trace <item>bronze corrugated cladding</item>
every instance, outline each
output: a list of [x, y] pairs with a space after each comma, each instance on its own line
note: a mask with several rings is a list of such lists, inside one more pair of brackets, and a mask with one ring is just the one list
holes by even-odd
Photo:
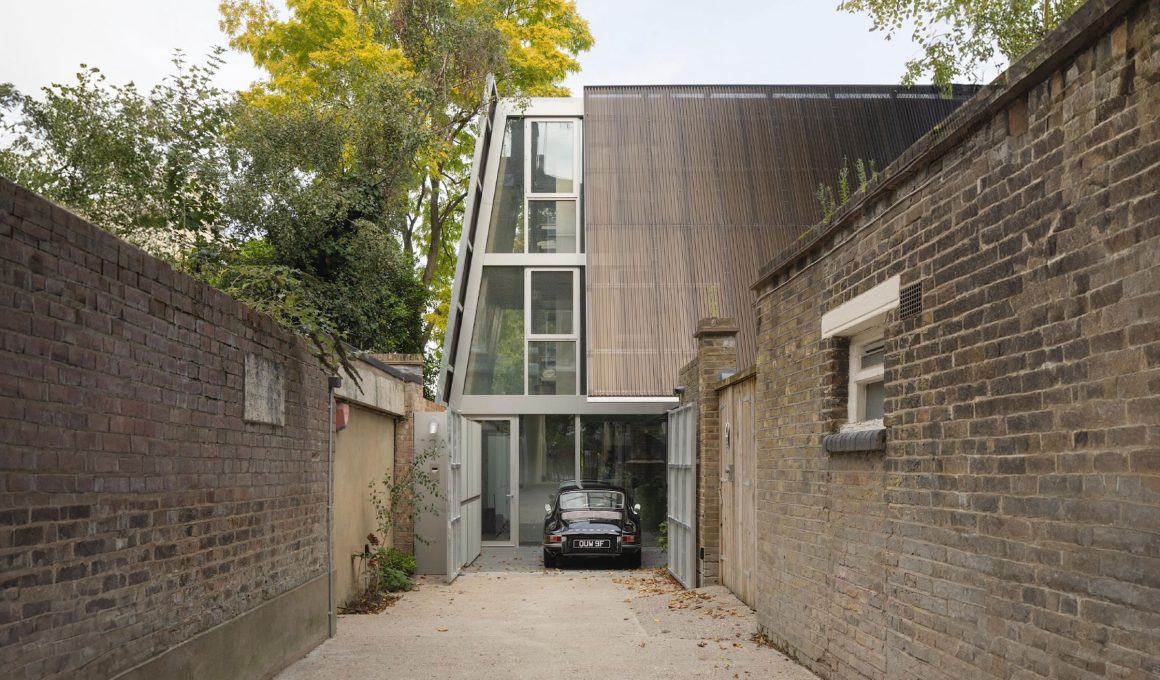
[[738, 340], [741, 368], [754, 363], [756, 348], [752, 285], [761, 267], [822, 217], [815, 193], [820, 182], [835, 185], [843, 158], [849, 158], [852, 186], [854, 159], [873, 160], [880, 170], [973, 93], [975, 88], [959, 88], [952, 99], [941, 99], [933, 89], [869, 86], [639, 86], [585, 88], [584, 199], [586, 245], [587, 341], [588, 393], [594, 396], [650, 396], [671, 394], [681, 366], [693, 358], [696, 321], [707, 316], [735, 317], [741, 329]]

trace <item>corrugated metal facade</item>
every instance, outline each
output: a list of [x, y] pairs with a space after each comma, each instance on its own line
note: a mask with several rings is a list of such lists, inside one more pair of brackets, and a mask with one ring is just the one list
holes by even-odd
[[932, 89], [867, 86], [652, 86], [585, 88], [584, 155], [588, 394], [594, 396], [650, 396], [671, 394], [680, 368], [694, 356], [693, 332], [700, 317], [734, 317], [742, 328], [738, 339], [741, 368], [755, 360], [755, 318], [751, 288], [761, 267], [822, 217], [815, 193], [820, 183], [836, 184], [843, 158], [871, 160], [881, 169], [963, 102], [973, 89], [957, 91], [955, 99], [940, 99]]

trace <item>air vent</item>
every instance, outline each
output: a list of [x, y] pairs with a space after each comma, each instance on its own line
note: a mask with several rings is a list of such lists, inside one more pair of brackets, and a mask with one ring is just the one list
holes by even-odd
[[920, 315], [922, 311], [922, 285], [921, 282], [905, 288], [900, 291], [899, 305], [900, 311], [900, 318], [904, 320], [916, 317]]

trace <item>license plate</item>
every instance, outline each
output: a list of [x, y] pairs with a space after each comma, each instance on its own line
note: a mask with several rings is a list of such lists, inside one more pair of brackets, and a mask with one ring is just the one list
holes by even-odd
[[572, 547], [576, 549], [608, 549], [610, 546], [610, 539], [574, 539], [572, 542]]

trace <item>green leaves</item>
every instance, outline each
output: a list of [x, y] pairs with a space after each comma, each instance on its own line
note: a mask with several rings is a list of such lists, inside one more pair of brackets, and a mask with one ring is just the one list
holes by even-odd
[[221, 227], [221, 187], [228, 169], [227, 149], [218, 142], [233, 110], [234, 98], [211, 84], [221, 60], [216, 51], [203, 66], [188, 66], [179, 51], [174, 58], [174, 73], [144, 95], [132, 83], [110, 86], [98, 68], [83, 67], [72, 84], [56, 84], [43, 88], [40, 99], [18, 93], [9, 86], [0, 93], [0, 103], [9, 113], [0, 129], [11, 141], [0, 153], [0, 173], [33, 190], [67, 206], [97, 224], [168, 259], [200, 240], [218, 238]]
[[837, 8], [848, 12], [869, 14], [872, 20], [871, 30], [884, 32], [887, 39], [909, 27], [911, 37], [923, 51], [923, 55], [907, 62], [902, 82], [911, 86], [924, 76], [930, 76], [934, 83], [946, 92], [956, 79], [967, 78], [977, 82], [982, 68], [1002, 59], [1009, 63], [1019, 58], [1033, 47], [1081, 4], [1083, 0], [844, 0]]

